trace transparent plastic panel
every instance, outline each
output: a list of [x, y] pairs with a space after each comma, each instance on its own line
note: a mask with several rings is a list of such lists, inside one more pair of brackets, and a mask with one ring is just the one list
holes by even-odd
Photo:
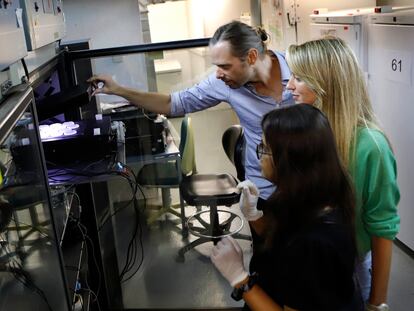
[[[34, 120], [30, 105], [20, 118], [14, 124], [10, 130], [10, 134], [1, 142], [0, 157], [1, 168], [0, 191], [0, 289], [1, 297], [0, 310], [31, 310], [36, 306], [37, 310], [68, 310], [67, 295], [58, 248], [58, 240], [55, 234], [47, 189]], [[3, 104], [0, 109], [4, 108], [7, 104]]]
[[[231, 289], [209, 260], [214, 238], [239, 233], [238, 241], [245, 252], [246, 268], [251, 254], [248, 224], [244, 222], [236, 201], [223, 204], [220, 198], [213, 198], [208, 202], [195, 207], [181, 195], [179, 178], [183, 179], [181, 165], [184, 160], [182, 117], [160, 116], [130, 103], [122, 97], [99, 94], [97, 98], [98, 110], [113, 120], [124, 124], [126, 163], [135, 175], [139, 187], [135, 191], [122, 179], [108, 181], [114, 213], [110, 216], [114, 230], [119, 272], [129, 270], [121, 276], [122, 297], [124, 308], [151, 309], [173, 308], [177, 309], [196, 308], [234, 308], [243, 305], [230, 298]], [[109, 74], [118, 84], [141, 91], [168, 94], [191, 87], [215, 72], [216, 67], [212, 65], [208, 47], [200, 47], [90, 58], [93, 75]], [[201, 174], [221, 174], [226, 173], [236, 176], [235, 168], [223, 149], [222, 137], [227, 128], [238, 123], [237, 116], [227, 103], [221, 103], [206, 110], [189, 114], [194, 138], [194, 153], [197, 172]], [[210, 240], [187, 250], [187, 245], [201, 237]], [[216, 217], [221, 228], [221, 234], [209, 225]], [[134, 195], [138, 200], [138, 208], [134, 209], [131, 199]], [[130, 241], [134, 241], [134, 254], [128, 251]], [[209, 212], [217, 204], [218, 213], [214, 216]], [[156, 146], [157, 138], [161, 139], [163, 147]], [[139, 229], [134, 237], [136, 221]], [[221, 179], [217, 183], [225, 183], [229, 180]]]

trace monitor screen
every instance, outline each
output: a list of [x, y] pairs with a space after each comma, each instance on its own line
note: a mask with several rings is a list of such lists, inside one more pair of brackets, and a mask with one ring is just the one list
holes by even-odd
[[[44, 113], [42, 107], [41, 107], [44, 100], [50, 96], [60, 93], [61, 88], [60, 87], [60, 83], [58, 74], [58, 70], [54, 70], [49, 77], [43, 80], [34, 90], [34, 94], [35, 100], [37, 104], [36, 105], [41, 112]], [[53, 117], [61, 122], [65, 121], [64, 118], [64, 113], [59, 114]], [[40, 117], [38, 114], [39, 120], [43, 120]]]
[[40, 83], [34, 90], [35, 99], [38, 118], [42, 123], [48, 123], [50, 118], [52, 122], [64, 122], [65, 121], [64, 113], [71, 112], [81, 106], [88, 104], [90, 100], [88, 92], [88, 85], [86, 82], [66, 89], [61, 88], [58, 70], [54, 70], [51, 74]]

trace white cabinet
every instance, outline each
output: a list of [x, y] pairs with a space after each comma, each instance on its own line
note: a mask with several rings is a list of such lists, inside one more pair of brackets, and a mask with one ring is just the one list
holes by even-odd
[[412, 78], [412, 66], [414, 51], [414, 10], [401, 13], [380, 14], [370, 18], [372, 23], [369, 27], [368, 62], [369, 82], [369, 88], [374, 110], [391, 142], [396, 157], [398, 169], [398, 179], [401, 195], [401, 199], [398, 207], [401, 220], [401, 226], [398, 239], [414, 251], [414, 167], [413, 163], [414, 157], [414, 90]]
[[311, 23], [311, 38], [314, 39], [330, 35], [339, 37], [345, 41], [349, 45], [356, 55], [358, 59], [360, 59], [361, 51], [361, 24], [325, 24]]
[[309, 15], [311, 20], [310, 29], [311, 38], [314, 39], [329, 35], [340, 37], [342, 39], [349, 45], [355, 54], [364, 72], [367, 72], [367, 40], [368, 16], [374, 13], [376, 7], [368, 7], [370, 8], [350, 9]]

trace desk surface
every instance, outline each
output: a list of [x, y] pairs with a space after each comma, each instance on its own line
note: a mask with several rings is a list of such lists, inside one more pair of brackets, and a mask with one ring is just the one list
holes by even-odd
[[[114, 176], [118, 176], [116, 162], [114, 159], [105, 158], [94, 162], [73, 163], [73, 165], [65, 167], [48, 168], [49, 185], [60, 185], [79, 184], [83, 183], [104, 181], [110, 179]], [[166, 146], [165, 151], [161, 153], [132, 156], [127, 157], [126, 164], [147, 164], [172, 160], [180, 160], [180, 152], [171, 134], [168, 134], [166, 138]], [[178, 163], [177, 169], [180, 167]], [[118, 152], [122, 152], [119, 149]]]

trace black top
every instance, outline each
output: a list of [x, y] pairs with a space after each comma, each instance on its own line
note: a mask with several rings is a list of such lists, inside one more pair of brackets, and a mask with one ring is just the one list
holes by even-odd
[[[328, 311], [341, 310], [360, 310], [358, 295], [354, 289], [353, 275], [356, 256], [356, 249], [348, 226], [336, 223], [334, 214], [320, 218], [318, 222], [299, 232], [291, 233], [275, 242], [271, 250], [256, 246], [254, 252], [250, 268], [258, 273], [258, 285], [281, 306], [286, 306], [303, 311], [309, 310]], [[250, 310], [246, 305], [244, 310]]]

